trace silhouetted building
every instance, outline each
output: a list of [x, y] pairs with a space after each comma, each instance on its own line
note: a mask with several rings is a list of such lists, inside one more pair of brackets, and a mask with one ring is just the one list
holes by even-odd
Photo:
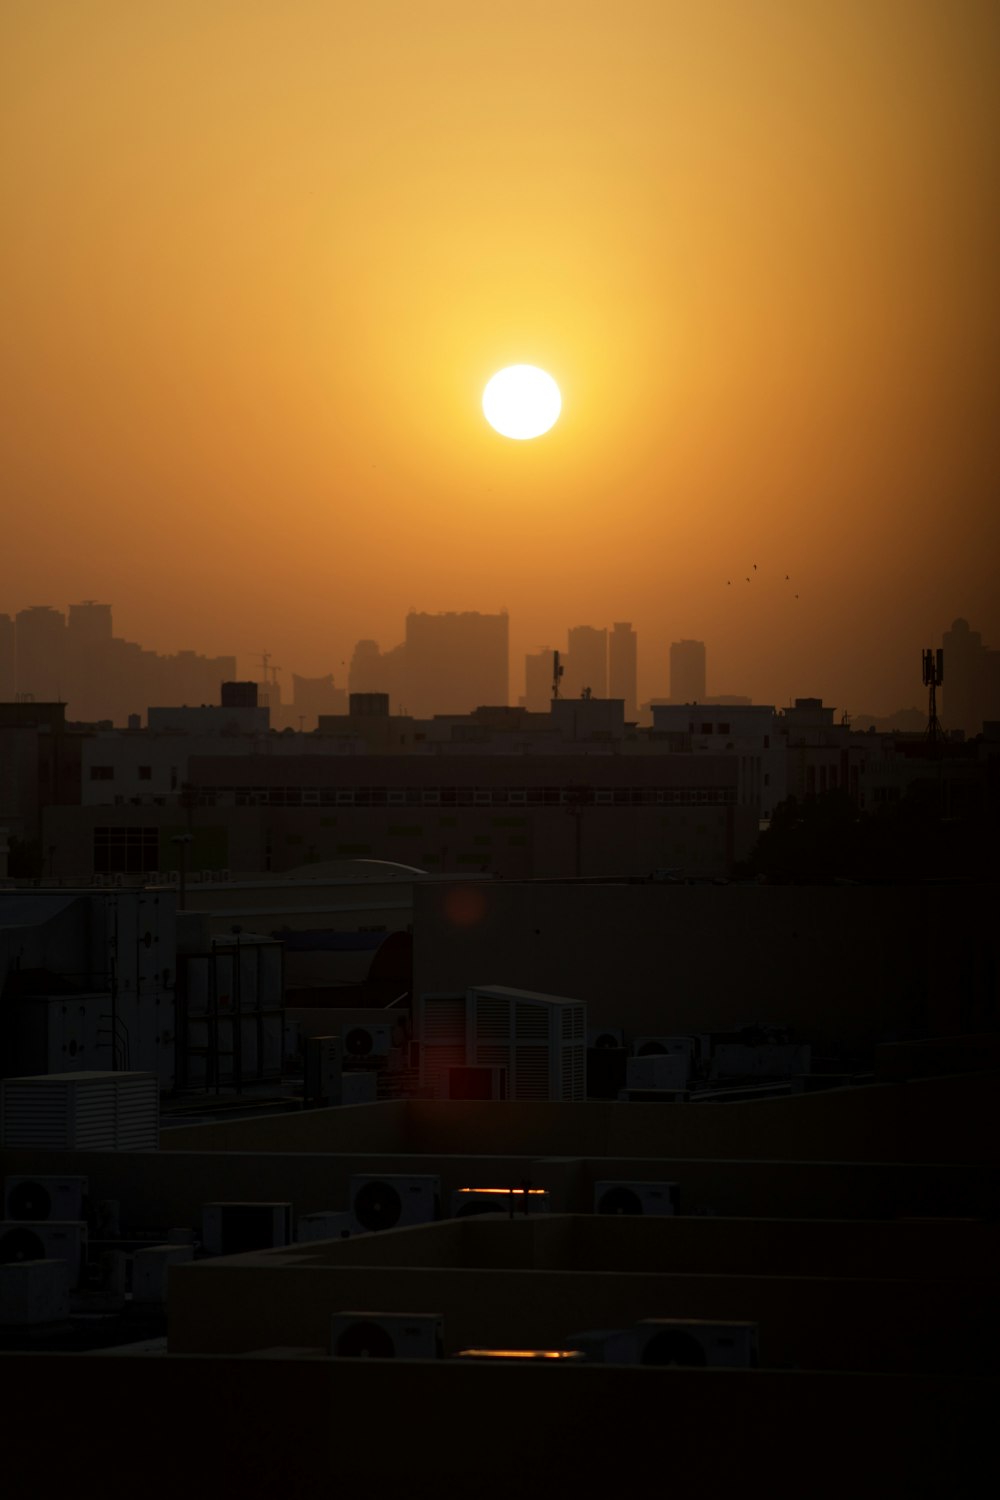
[[433, 614], [410, 612], [406, 620], [404, 707], [412, 717], [429, 717], [436, 713], [454, 714], [467, 713], [482, 705], [507, 705], [509, 689], [509, 620], [506, 612], [491, 615], [474, 612]]
[[676, 703], [701, 703], [706, 697], [706, 650], [704, 642], [693, 640], [681, 640], [670, 645], [670, 699]]
[[0, 702], [13, 700], [16, 690], [16, 633], [13, 619], [5, 614], [0, 614]]
[[39, 605], [20, 611], [16, 617], [16, 674], [18, 695], [29, 695], [37, 701], [66, 701], [68, 689], [66, 679], [67, 657], [66, 622], [63, 613], [47, 605]]
[[315, 678], [293, 675], [293, 711], [297, 721], [304, 730], [315, 730], [319, 715], [343, 715], [348, 709], [348, 695], [345, 689], [335, 687], [333, 673]]
[[1000, 717], [1000, 651], [987, 649], [983, 644], [981, 633], [971, 630], [966, 619], [958, 618], [942, 638], [944, 654], [943, 717], [946, 730], [961, 730], [971, 737], [982, 732], [984, 722]]
[[389, 697], [392, 711], [397, 712], [401, 711], [405, 686], [405, 672], [406, 646], [401, 644], [383, 653], [375, 640], [361, 640], [356, 643], [348, 674], [348, 694], [386, 693]]
[[242, 682], [222, 682], [221, 687], [221, 706], [226, 709], [235, 707], [256, 709], [258, 705], [258, 683], [251, 681]]
[[629, 622], [615, 622], [608, 642], [609, 696], [614, 699], [623, 699], [625, 706], [625, 719], [631, 722], [636, 722], [638, 714], [637, 687], [637, 636]]
[[525, 654], [525, 693], [522, 706], [531, 712], [546, 713], [553, 695], [554, 665], [554, 651], [550, 648], [543, 648], [540, 652]]
[[570, 628], [568, 635], [568, 648], [565, 666], [565, 675], [561, 691], [565, 697], [576, 697], [588, 689], [593, 697], [602, 699], [608, 697], [608, 630], [585, 626]]

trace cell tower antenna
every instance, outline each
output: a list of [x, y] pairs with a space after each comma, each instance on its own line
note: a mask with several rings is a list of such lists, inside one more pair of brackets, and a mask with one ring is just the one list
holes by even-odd
[[560, 680], [564, 674], [564, 668], [560, 662], [560, 654], [558, 650], [553, 651], [553, 674], [552, 697], [554, 701], [559, 699], [560, 695]]
[[937, 689], [943, 684], [943, 650], [928, 648], [922, 652], [923, 676], [923, 685], [928, 688], [929, 702], [927, 733], [928, 742], [932, 745], [938, 744], [945, 736], [937, 711]]

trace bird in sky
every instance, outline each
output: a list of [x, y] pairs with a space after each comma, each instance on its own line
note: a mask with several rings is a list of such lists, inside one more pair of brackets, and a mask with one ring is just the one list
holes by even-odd
[[751, 581], [750, 577], [748, 576], [746, 579], [746, 580], [749, 584]]
[[731, 586], [731, 580], [727, 580], [727, 586]]
[[785, 581], [789, 581], [789, 575], [785, 575]]
[[753, 565], [753, 570], [755, 571], [757, 570], [757, 566], [755, 562]]

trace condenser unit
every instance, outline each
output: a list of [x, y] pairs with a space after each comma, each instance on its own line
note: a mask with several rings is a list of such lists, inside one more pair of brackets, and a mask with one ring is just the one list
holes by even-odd
[[333, 1315], [331, 1327], [331, 1356], [336, 1357], [435, 1359], [443, 1357], [443, 1319], [440, 1314], [420, 1313], [414, 1314], [346, 1311]]
[[251, 1251], [281, 1247], [291, 1243], [291, 1204], [278, 1202], [218, 1202], [202, 1205], [202, 1243], [205, 1250], [212, 1255], [234, 1255]]
[[466, 1065], [467, 1061], [467, 998], [465, 993], [419, 994], [415, 1014], [415, 1031], [419, 1048], [418, 1061], [421, 1085], [431, 1089], [435, 1097], [447, 1097], [450, 1067]]
[[0, 1082], [0, 1139], [6, 1147], [42, 1147], [54, 1150], [156, 1150], [159, 1144], [159, 1084], [155, 1072], [84, 1071], [8, 1078]]
[[632, 1047], [632, 1055], [638, 1057], [668, 1055], [682, 1055], [688, 1059], [689, 1064], [693, 1064], [697, 1047], [696, 1039], [692, 1036], [639, 1036], [634, 1039]]
[[85, 1217], [85, 1201], [88, 1190], [88, 1177], [79, 1175], [41, 1175], [37, 1176], [9, 1176], [5, 1178], [4, 1197], [4, 1220], [57, 1221], [82, 1221]]
[[594, 1199], [594, 1213], [605, 1215], [630, 1215], [667, 1216], [676, 1214], [678, 1210], [679, 1192], [677, 1182], [643, 1181], [600, 1181], [595, 1184]]
[[440, 1179], [436, 1176], [413, 1174], [396, 1174], [382, 1177], [355, 1175], [350, 1180], [350, 1209], [354, 1228], [362, 1230], [378, 1231], [427, 1223], [440, 1218]]
[[333, 1105], [340, 1102], [341, 1080], [341, 1039], [338, 1035], [309, 1037], [305, 1042], [304, 1053], [303, 1095], [306, 1105]]
[[298, 1216], [296, 1228], [295, 1243], [303, 1243], [350, 1237], [357, 1232], [353, 1225], [352, 1214], [347, 1211], [327, 1211]]
[[541, 1188], [500, 1186], [496, 1187], [463, 1187], [454, 1191], [451, 1200], [451, 1217], [455, 1218], [494, 1213], [513, 1215], [525, 1215], [549, 1212], [549, 1195], [547, 1190]]
[[383, 1024], [366, 1023], [346, 1027], [342, 1036], [342, 1050], [344, 1058], [354, 1061], [388, 1057], [392, 1041], [392, 1026]]
[[144, 1247], [136, 1251], [133, 1258], [132, 1281], [132, 1301], [137, 1304], [164, 1304], [167, 1299], [168, 1274], [170, 1265], [191, 1263], [194, 1253], [192, 1245], [167, 1244]]
[[752, 1322], [719, 1322], [710, 1320], [655, 1318], [642, 1321], [636, 1325], [638, 1363], [646, 1365], [671, 1365], [691, 1367], [734, 1368], [754, 1368], [757, 1364], [757, 1324]]
[[32, 1261], [0, 1263], [0, 1327], [20, 1327], [42, 1325], [66, 1321], [70, 1312], [70, 1277], [68, 1264], [62, 1260], [36, 1260]]
[[45, 1260], [62, 1260], [68, 1265], [71, 1287], [78, 1285], [82, 1275], [87, 1245], [87, 1225], [82, 1222], [48, 1220], [44, 1221], [20, 1221], [0, 1221], [0, 1264], [6, 1264]]
[[626, 1065], [626, 1089], [631, 1090], [680, 1091], [686, 1089], [689, 1078], [689, 1061], [683, 1054], [656, 1054], [629, 1058]]
[[589, 1029], [587, 1033], [587, 1047], [591, 1049], [616, 1049], [625, 1047], [625, 1034], [623, 1028], [604, 1027]]
[[576, 1334], [566, 1340], [567, 1347], [582, 1353], [589, 1362], [616, 1364], [636, 1364], [638, 1339], [635, 1329], [612, 1329], [608, 1330], [586, 1330]]

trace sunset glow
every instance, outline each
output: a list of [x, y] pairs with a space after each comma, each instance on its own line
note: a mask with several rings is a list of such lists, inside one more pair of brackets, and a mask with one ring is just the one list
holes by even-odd
[[483, 410], [488, 422], [502, 436], [520, 440], [533, 439], [549, 431], [558, 419], [561, 409], [561, 396], [555, 380], [546, 372], [530, 365], [514, 365], [501, 370], [490, 380], [483, 394]]

